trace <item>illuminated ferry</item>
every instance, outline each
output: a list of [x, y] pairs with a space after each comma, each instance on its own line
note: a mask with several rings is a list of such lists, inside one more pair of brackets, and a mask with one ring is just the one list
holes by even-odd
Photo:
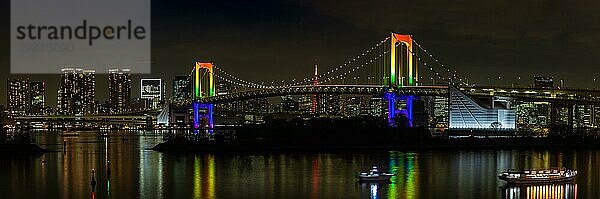
[[359, 180], [364, 182], [365, 181], [389, 181], [390, 179], [394, 174], [380, 173], [377, 167], [378, 166], [373, 166], [373, 167], [368, 173], [364, 172], [359, 174]]
[[577, 170], [571, 170], [561, 169], [563, 170], [553, 169], [534, 170], [516, 171], [511, 169], [507, 171], [500, 174], [499, 179], [503, 180], [510, 184], [537, 184], [560, 183], [564, 183], [573, 182], [578, 174]]

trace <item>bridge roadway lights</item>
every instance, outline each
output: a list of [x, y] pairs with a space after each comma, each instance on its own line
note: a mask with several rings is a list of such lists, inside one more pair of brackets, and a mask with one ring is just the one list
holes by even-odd
[[[201, 103], [197, 101], [193, 101], [194, 117], [194, 127], [195, 129], [207, 127], [211, 130], [214, 126], [213, 113], [213, 104], [205, 103]], [[206, 124], [201, 124], [201, 119], [202, 119], [205, 118], [206, 120]]]

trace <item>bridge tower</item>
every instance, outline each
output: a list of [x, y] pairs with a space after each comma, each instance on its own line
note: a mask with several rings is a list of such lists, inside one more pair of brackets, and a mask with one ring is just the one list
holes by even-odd
[[387, 79], [387, 85], [389, 89], [385, 96], [388, 103], [388, 123], [391, 127], [395, 125], [394, 119], [399, 111], [396, 108], [396, 100], [398, 99], [406, 101], [406, 110], [399, 112], [405, 115], [408, 123], [407, 126], [412, 127], [413, 125], [413, 103], [417, 98], [417, 96], [408, 95], [406, 96], [398, 96], [394, 90], [406, 86], [418, 86], [418, 69], [415, 57], [415, 52], [413, 49], [413, 42], [412, 35], [400, 34], [394, 33], [392, 32], [390, 36], [390, 62], [389, 69], [383, 71], [390, 71], [384, 79]]
[[414, 57], [413, 42], [412, 35], [399, 34], [395, 33], [391, 33], [390, 40], [390, 59], [389, 80], [388, 85], [394, 87], [413, 86], [417, 86], [418, 80], [418, 69]]
[[195, 61], [195, 67], [193, 72], [194, 78], [194, 98], [193, 102], [194, 116], [194, 128], [207, 127], [212, 129], [214, 127], [213, 118], [213, 104], [209, 104], [199, 103], [198, 100], [207, 97], [211, 97], [215, 95], [214, 68], [212, 62], [203, 62]]

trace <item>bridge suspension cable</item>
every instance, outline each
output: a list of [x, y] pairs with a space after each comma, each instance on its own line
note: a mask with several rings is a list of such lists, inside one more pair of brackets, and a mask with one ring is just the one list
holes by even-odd
[[[426, 55], [436, 63], [442, 67], [444, 71], [448, 72], [450, 76], [452, 76], [453, 79], [457, 79], [461, 84], [468, 84], [468, 79], [465, 77], [461, 78], [458, 74], [458, 73], [455, 69], [451, 69], [449, 66], [442, 63], [432, 54], [416, 41], [414, 41], [414, 42], [418, 48], [422, 50]], [[419, 61], [423, 61], [424, 58], [418, 58]], [[413, 55], [416, 55], [414, 52]]]
[[443, 80], [444, 81], [450, 81], [450, 78], [444, 77], [444, 76], [440, 74], [440, 72], [434, 69], [429, 63], [425, 61], [420, 57], [416, 54], [411, 51], [409, 51], [412, 55], [416, 57], [418, 62], [419, 62], [429, 69], [432, 73], [436, 75], [438, 78]]
[[326, 78], [322, 83], [327, 83], [336, 80], [342, 80], [348, 77], [346, 76], [349, 75], [361, 69], [363, 69], [364, 66], [374, 62], [376, 60], [382, 57], [388, 53], [390, 51], [388, 50], [381, 54], [361, 64], [342, 74], [339, 74], [339, 75]]
[[[232, 74], [227, 72], [219, 67], [215, 66], [216, 71], [217, 70], [224, 75], [220, 76], [215, 76], [227, 82], [235, 84], [239, 86], [250, 88], [280, 88], [300, 85], [305, 84], [312, 82], [314, 77], [308, 77], [296, 82], [295, 78], [290, 83], [277, 85], [273, 84], [269, 85], [260, 84], [253, 82], [244, 80]], [[353, 58], [347, 62], [336, 67], [328, 71], [317, 76], [319, 80], [320, 79], [329, 79], [325, 77], [332, 78], [328, 76], [330, 76], [342, 69], [346, 68], [353, 71], [357, 70], [357, 68], [348, 68], [354, 63], [369, 55], [373, 52], [380, 46], [384, 44], [390, 37], [386, 37], [386, 38], [376, 44], [362, 53]], [[366, 64], [375, 61], [372, 59], [362, 64], [359, 68]], [[377, 58], [381, 57], [383, 55], [379, 55]]]
[[246, 88], [260, 88], [260, 87], [253, 85], [242, 83], [232, 79], [230, 79], [226, 77], [221, 76], [217, 74], [216, 74], [213, 76], [219, 80], [222, 80], [228, 83], [235, 84], [233, 85], [240, 86]]
[[266, 88], [270, 86], [265, 86], [257, 83], [244, 80], [237, 77], [229, 73], [217, 66], [213, 67], [220, 73], [222, 73], [225, 75], [223, 76], [218, 76], [223, 79], [227, 78], [224, 76], [226, 76], [232, 79], [230, 79], [230, 83], [236, 82], [240, 82], [242, 83], [237, 85], [240, 86], [254, 88]]

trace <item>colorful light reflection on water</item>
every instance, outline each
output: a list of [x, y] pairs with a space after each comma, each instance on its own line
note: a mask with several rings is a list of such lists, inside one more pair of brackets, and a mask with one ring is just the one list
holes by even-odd
[[541, 185], [519, 186], [507, 186], [504, 188], [505, 192], [505, 198], [510, 199], [515, 199], [519, 198], [526, 199], [577, 199], [577, 184], [567, 183], [565, 184], [551, 184]]
[[[43, 147], [58, 151], [38, 156], [0, 156], [0, 195], [4, 198], [90, 198], [92, 194], [90, 183], [90, 170], [95, 168], [98, 183], [93, 194], [97, 198], [378, 198], [573, 198], [600, 198], [600, 168], [600, 150], [489, 150], [467, 151], [449, 150], [409, 152], [390, 152], [380, 151], [324, 153], [286, 153], [274, 152], [270, 153], [184, 154], [160, 153], [147, 149], [162, 141], [162, 136], [153, 134], [118, 135], [107, 138], [98, 138], [92, 133], [83, 133], [78, 137], [66, 139], [67, 144], [64, 150], [62, 143], [65, 139], [57, 135], [48, 134], [35, 138]], [[516, 188], [504, 187], [505, 183], [497, 178], [498, 172], [508, 169], [538, 168], [557, 165], [576, 169], [581, 173], [574, 185], [520, 187]], [[369, 169], [376, 164], [381, 170], [398, 174], [388, 183], [357, 183], [356, 178], [358, 173]], [[106, 172], [109, 166], [112, 172], [110, 176]]]

